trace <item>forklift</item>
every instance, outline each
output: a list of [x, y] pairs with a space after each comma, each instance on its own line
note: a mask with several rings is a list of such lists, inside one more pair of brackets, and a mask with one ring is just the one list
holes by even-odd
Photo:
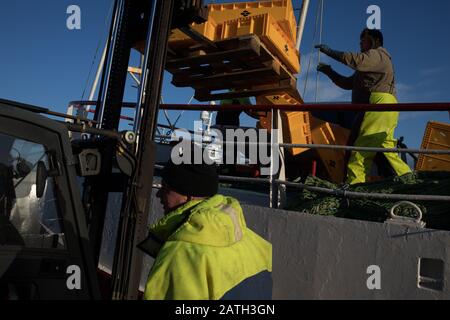
[[[201, 0], [115, 0], [107, 46], [106, 62], [103, 67], [94, 120], [57, 113], [41, 107], [0, 99], [0, 299], [21, 300], [84, 299], [110, 299], [123, 300], [138, 299], [143, 256], [137, 245], [147, 237], [147, 224], [151, 199], [156, 149], [154, 139], [169, 35], [172, 29], [179, 28], [188, 32], [192, 23], [201, 23], [207, 21], [207, 12]], [[137, 46], [143, 51], [142, 79], [136, 111], [136, 131], [118, 131], [130, 55]], [[98, 269], [109, 194], [120, 191], [122, 200], [112, 274], [106, 274]], [[88, 139], [70, 140], [68, 135], [75, 132], [88, 134]], [[59, 122], [55, 117], [65, 118]]]

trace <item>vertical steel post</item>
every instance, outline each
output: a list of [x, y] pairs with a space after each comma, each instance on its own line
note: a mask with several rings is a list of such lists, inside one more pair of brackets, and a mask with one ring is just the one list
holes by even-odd
[[308, 0], [303, 0], [301, 12], [297, 30], [297, 40], [296, 49], [300, 52], [300, 48], [302, 39], [304, 33], [304, 29], [310, 1]]
[[[285, 202], [285, 191], [286, 187], [283, 185], [279, 185], [275, 180], [279, 179], [281, 180], [285, 180], [284, 149], [280, 149], [279, 144], [283, 142], [283, 132], [281, 115], [280, 110], [276, 110], [272, 109], [272, 119], [271, 142], [271, 153], [270, 176], [270, 208], [279, 208], [284, 206]], [[278, 166], [274, 165], [278, 164]]]

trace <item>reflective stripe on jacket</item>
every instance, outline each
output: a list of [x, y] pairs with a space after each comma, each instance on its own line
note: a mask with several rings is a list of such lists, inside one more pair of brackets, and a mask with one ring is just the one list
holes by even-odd
[[238, 201], [230, 197], [217, 195], [202, 201], [195, 200], [191, 201], [167, 215], [150, 228], [150, 233], [155, 241], [154, 252], [156, 259], [149, 275], [144, 296], [145, 299], [219, 299], [223, 298], [240, 299], [254, 299], [271, 298], [272, 248], [271, 244], [246, 227], [245, 219]]

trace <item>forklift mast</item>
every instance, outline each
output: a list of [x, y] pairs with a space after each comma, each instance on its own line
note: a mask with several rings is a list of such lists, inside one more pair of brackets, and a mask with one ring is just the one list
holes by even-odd
[[102, 77], [94, 119], [98, 124], [97, 129], [114, 130], [118, 131], [127, 75], [127, 70], [132, 49], [144, 43], [144, 63], [142, 67], [142, 80], [139, 91], [139, 98], [136, 108], [136, 134], [138, 138], [134, 150], [128, 150], [132, 155], [131, 165], [132, 169], [127, 176], [114, 174], [117, 158], [117, 150], [113, 140], [104, 140], [101, 149], [102, 168], [99, 175], [87, 178], [84, 185], [84, 193], [83, 197], [89, 225], [89, 239], [94, 252], [94, 261], [98, 266], [109, 192], [123, 192], [123, 197], [112, 273], [112, 299], [137, 299], [143, 257], [137, 246], [147, 235], [147, 224], [151, 199], [156, 148], [153, 140], [157, 119], [166, 57], [168, 37], [172, 28], [186, 26], [193, 22], [206, 22], [202, 1], [194, 0], [116, 0], [113, 13], [107, 47], [106, 63], [103, 68]]

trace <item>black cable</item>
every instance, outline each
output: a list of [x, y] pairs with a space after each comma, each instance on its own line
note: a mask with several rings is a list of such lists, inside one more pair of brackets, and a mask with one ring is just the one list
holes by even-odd
[[[88, 75], [86, 81], [85, 86], [83, 90], [81, 100], [83, 101], [88, 84], [92, 73], [93, 67], [97, 58], [98, 53], [102, 40], [100, 36], [97, 46], [92, 62]], [[112, 9], [114, 5], [114, 2], [111, 2], [111, 4], [107, 17], [110, 17], [111, 15]], [[108, 26], [107, 21], [108, 23], [108, 19], [106, 19], [105, 22], [105, 27]]]

